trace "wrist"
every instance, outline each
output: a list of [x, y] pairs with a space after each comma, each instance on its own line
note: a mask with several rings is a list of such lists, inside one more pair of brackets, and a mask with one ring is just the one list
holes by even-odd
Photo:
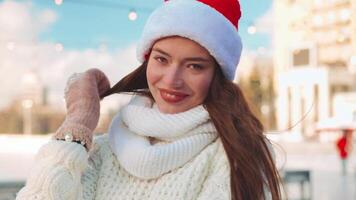
[[67, 142], [73, 142], [81, 145], [85, 147], [84, 148], [88, 150], [87, 144], [83, 141], [81, 141], [78, 139], [74, 139], [73, 134], [70, 132], [68, 132], [64, 134], [64, 139], [62, 138], [56, 138], [54, 139], [59, 140]]
[[65, 120], [64, 122], [58, 129], [55, 133], [53, 137], [54, 139], [61, 140], [69, 142], [75, 142], [81, 144], [88, 150], [91, 148], [92, 140], [92, 133], [93, 131], [87, 127], [81, 124], [70, 122], [69, 122]]

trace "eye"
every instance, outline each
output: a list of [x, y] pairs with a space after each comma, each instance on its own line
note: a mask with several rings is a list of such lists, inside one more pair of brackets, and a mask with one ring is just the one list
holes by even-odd
[[163, 57], [159, 56], [155, 56], [157, 57], [154, 57], [154, 59], [161, 63], [166, 63], [167, 61], [167, 59]]
[[191, 64], [188, 66], [191, 70], [192, 69], [196, 71], [199, 71], [204, 69], [204, 66], [197, 64]]

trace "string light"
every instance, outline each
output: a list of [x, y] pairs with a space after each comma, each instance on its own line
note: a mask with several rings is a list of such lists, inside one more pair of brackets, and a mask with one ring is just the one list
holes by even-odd
[[253, 35], [254, 34], [258, 31], [257, 30], [256, 26], [252, 25], [251, 24], [248, 28], [248, 30], [247, 30], [249, 34]]
[[[135, 6], [135, 8], [132, 8], [131, 5], [121, 3], [117, 2], [112, 2], [103, 0], [89, 0], [91, 1], [83, 0], [65, 0], [66, 4], [74, 4], [86, 6], [91, 6], [112, 9], [125, 10], [129, 10], [127, 9], [131, 7], [131, 8], [127, 16], [130, 21], [134, 21], [137, 20], [138, 16], [138, 12], [143, 13], [151, 13], [154, 9], [154, 8], [139, 6]], [[8, 41], [6, 46], [9, 51], [13, 51], [13, 50], [18, 48], [14, 41]], [[55, 43], [54, 46], [54, 50], [58, 52], [60, 52], [64, 50], [64, 48], [63, 44], [59, 43]], [[248, 33], [250, 34], [254, 34], [257, 32], [257, 28], [253, 25], [252, 25], [248, 27]], [[58, 6], [62, 5], [64, 2], [64, 0], [53, 0], [54, 4]], [[84, 44], [88, 44], [88, 41], [79, 41], [77, 40], [74, 42]], [[104, 50], [108, 48], [106, 44], [104, 48], [102, 45], [100, 49]], [[245, 21], [243, 21], [239, 24], [247, 24], [245, 23], [253, 24]], [[114, 41], [112, 42], [116, 42], [118, 41]], [[24, 46], [26, 45], [22, 45], [20, 46]]]
[[[131, 6], [130, 4], [119, 2], [121, 1], [113, 1], [95, 0], [66, 0], [66, 5], [67, 3], [87, 6], [91, 6], [98, 7], [111, 9], [122, 10], [128, 10]], [[155, 8], [149, 7], [139, 6], [135, 6], [135, 10], [140, 12], [141, 13], [151, 13], [154, 9]]]
[[131, 9], [128, 15], [129, 20], [134, 21], [137, 19], [137, 12], [133, 9]]
[[63, 3], [63, 0], [54, 0], [55, 4], [59, 6], [60, 5]]
[[60, 43], [56, 43], [55, 45], [55, 49], [58, 53], [59, 52], [63, 51], [64, 48], [62, 44]]

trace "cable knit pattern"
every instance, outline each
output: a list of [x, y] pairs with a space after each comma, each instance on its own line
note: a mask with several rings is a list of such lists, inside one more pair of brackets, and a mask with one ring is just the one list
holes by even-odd
[[[25, 187], [21, 189], [17, 196], [17, 200], [124, 200], [231, 200], [230, 181], [230, 166], [220, 138], [216, 138], [216, 130], [202, 114], [196, 121], [202, 121], [194, 124], [197, 126], [193, 129], [189, 128], [179, 130], [187, 130], [186, 135], [173, 134], [174, 142], [168, 137], [166, 141], [160, 140], [156, 144], [151, 144], [147, 137], [134, 134], [126, 127], [119, 127], [125, 124], [120, 118], [121, 115], [117, 115], [111, 124], [110, 133], [94, 138], [93, 146], [89, 152], [80, 144], [64, 141], [52, 140], [41, 148], [36, 157], [36, 162], [26, 183]], [[118, 158], [115, 148], [130, 145], [123, 148], [123, 156], [129, 156], [123, 160]], [[190, 115], [195, 116], [195, 109], [182, 114], [185, 121]], [[153, 130], [160, 124], [155, 124], [156, 116], [152, 116], [154, 126], [148, 129]], [[148, 172], [148, 176], [140, 177], [136, 175], [143, 171]], [[111, 136], [124, 136], [128, 134], [126, 138], [121, 138], [115, 141]], [[143, 155], [132, 153], [144, 147]], [[179, 118], [172, 117], [173, 121], [179, 119], [180, 115], [175, 115]], [[130, 144], [130, 137], [134, 137], [134, 142]], [[186, 121], [185, 127], [193, 126]], [[139, 163], [129, 163], [133, 160], [140, 161]], [[128, 165], [124, 164], [124, 160], [129, 161]], [[116, 147], [117, 142], [124, 142]], [[132, 156], [138, 156], [138, 159], [133, 159]], [[145, 114], [142, 110], [137, 113]], [[147, 130], [143, 128], [145, 135]], [[148, 103], [143, 106], [150, 106]], [[145, 171], [146, 166], [149, 170]], [[140, 144], [136, 146], [130, 146]]]
[[[183, 165], [199, 153], [202, 149], [213, 141], [217, 136], [217, 132], [213, 124], [210, 122], [208, 112], [201, 106], [189, 110], [185, 112], [174, 114], [163, 114], [156, 108], [144, 103], [147, 98], [138, 96], [118, 113], [114, 118], [109, 130], [110, 144], [120, 163], [124, 169], [134, 176], [144, 179], [150, 179], [157, 178], [162, 175]], [[162, 139], [153, 145], [148, 138], [153, 136], [157, 139]]]
[[73, 123], [69, 120], [66, 119], [64, 123], [61, 125], [53, 136], [53, 139], [62, 140], [64, 140], [65, 136], [66, 133], [70, 133], [74, 136], [73, 137], [74, 140], [84, 142], [84, 143], [88, 150], [91, 148], [92, 144], [92, 138], [93, 138], [92, 134], [92, 130], [83, 125], [79, 123]]
[[28, 200], [37, 199], [78, 199], [78, 194], [80, 194], [80, 181], [81, 173], [85, 168], [87, 164], [87, 154], [84, 147], [75, 143], [69, 143], [62, 141], [51, 141], [40, 149], [35, 160], [36, 164], [32, 170], [30, 175], [27, 180], [26, 185], [18, 194], [17, 199], [24, 199]]
[[230, 192], [229, 165], [220, 138], [209, 145], [195, 157], [183, 166], [168, 173], [163, 175], [156, 179], [145, 180], [133, 176], [121, 167], [109, 145], [108, 135], [98, 137], [94, 139], [93, 149], [90, 152], [89, 160], [87, 162], [87, 152], [81, 145], [62, 141], [52, 141], [40, 149], [37, 158], [37, 162], [35, 167], [27, 181], [26, 186], [18, 193], [17, 200], [30, 200], [34, 199], [41, 200], [107, 200], [113, 199], [128, 200], [190, 200], [201, 199], [212, 200], [217, 199], [228, 200]]
[[206, 182], [203, 186], [202, 191], [199, 196], [198, 200], [204, 200], [208, 199], [221, 200], [231, 199], [231, 192], [230, 183], [222, 180], [229, 180], [230, 182], [230, 169], [226, 156], [220, 156], [226, 154], [222, 145], [219, 145], [218, 148], [217, 153], [216, 153], [214, 158], [213, 159], [215, 163], [210, 169], [209, 174], [205, 182]]
[[198, 106], [188, 111], [176, 114], [168, 114], [160, 113], [157, 108], [144, 107], [144, 106], [129, 105], [122, 109], [123, 120], [125, 124], [129, 127], [129, 129], [139, 135], [146, 136], [154, 137], [159, 139], [164, 140], [172, 141], [179, 137], [183, 135], [186, 136], [186, 133], [195, 128], [199, 125], [207, 122], [210, 118], [208, 113], [203, 106]]

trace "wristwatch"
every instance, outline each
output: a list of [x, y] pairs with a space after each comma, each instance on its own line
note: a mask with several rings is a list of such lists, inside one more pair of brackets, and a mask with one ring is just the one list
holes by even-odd
[[86, 144], [85, 141], [77, 140], [79, 139], [74, 139], [73, 134], [70, 132], [66, 132], [64, 135], [64, 139], [59, 139], [62, 140], [63, 140], [67, 142], [75, 142], [82, 145], [86, 148]]

